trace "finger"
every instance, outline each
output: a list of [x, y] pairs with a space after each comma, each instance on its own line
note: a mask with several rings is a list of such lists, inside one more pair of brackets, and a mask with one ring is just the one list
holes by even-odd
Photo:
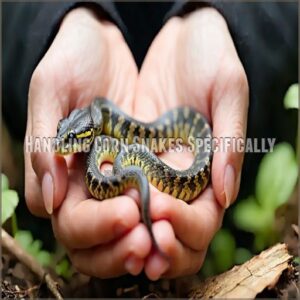
[[41, 189], [39, 180], [32, 168], [30, 156], [29, 151], [28, 153], [25, 148], [24, 154], [25, 168], [25, 198], [27, 206], [31, 213], [39, 217], [47, 217], [49, 216], [45, 208], [45, 206], [43, 200], [42, 191]]
[[[102, 201], [97, 201], [93, 199], [90, 199], [82, 201], [72, 209], [61, 209], [53, 221], [54, 226], [55, 236], [68, 248], [87, 248], [101, 244], [104, 244], [122, 236], [128, 232], [138, 224], [140, 218], [138, 208], [134, 200], [126, 196], [122, 196]], [[76, 194], [69, 193], [65, 201], [69, 201], [68, 197], [76, 197]]]
[[196, 273], [200, 268], [203, 262], [205, 256], [206, 250], [200, 251], [195, 251], [187, 247], [177, 240], [171, 224], [165, 220], [154, 222], [153, 229], [155, 237], [163, 252], [167, 254], [170, 258], [169, 263], [156, 252], [150, 255], [147, 260], [145, 266], [145, 272], [149, 279], [156, 280], [162, 277], [170, 278], [192, 274]]
[[151, 250], [151, 242], [146, 227], [142, 224], [141, 223], [125, 236], [116, 242], [84, 250], [75, 250], [70, 252], [70, 257], [76, 269], [83, 273], [100, 278], [107, 278], [119, 276], [129, 272], [134, 275], [140, 274], [144, 266], [143, 261]]
[[175, 199], [169, 195], [165, 194], [159, 193], [152, 198], [151, 207], [151, 216], [154, 221], [165, 219], [169, 221], [172, 225], [176, 236], [181, 242], [190, 248], [197, 251], [206, 249], [211, 240], [221, 225], [223, 217], [224, 211], [215, 199], [212, 188], [208, 187], [199, 197], [190, 204], [183, 201]]
[[182, 18], [172, 17], [163, 27], [152, 43], [143, 62], [136, 87], [134, 115], [141, 120], [146, 121], [153, 121], [164, 112], [179, 105], [182, 97], [178, 97], [178, 91], [179, 89], [174, 79], [176, 76], [175, 71], [176, 65], [176, 61], [174, 53], [178, 46], [178, 42], [176, 38], [180, 29]]
[[221, 83], [219, 79], [214, 88], [212, 99], [212, 113], [213, 135], [219, 142], [220, 148], [214, 154], [212, 166], [212, 180], [213, 186], [217, 199], [222, 206], [226, 208], [234, 201], [237, 196], [239, 188], [241, 175], [241, 171], [244, 154], [240, 149], [236, 148], [237, 144], [236, 141], [242, 141], [245, 139], [247, 123], [248, 99], [248, 90], [247, 79], [241, 64], [237, 63], [238, 58], [233, 62], [232, 60], [224, 61], [225, 67], [220, 71], [219, 78], [223, 78]]
[[[38, 71], [33, 77], [31, 81], [29, 97], [28, 121], [31, 125], [31, 130], [27, 138], [30, 140], [25, 140], [25, 144], [30, 142], [33, 146], [33, 150], [30, 155], [32, 167], [36, 175], [41, 186], [42, 194], [45, 207], [48, 213], [51, 214], [53, 210], [59, 206], [65, 195], [67, 187], [67, 167], [64, 158], [56, 156], [52, 151], [51, 146], [51, 137], [55, 136], [56, 132], [56, 128], [58, 121], [62, 116], [63, 110], [62, 105], [57, 96], [50, 88], [51, 84], [46, 79], [42, 72]], [[30, 202], [42, 200], [36, 198]]]
[[87, 248], [101, 244], [107, 243], [123, 235], [128, 232], [138, 224], [140, 220], [140, 215], [138, 207], [134, 200], [126, 195], [100, 201], [93, 199], [86, 199], [90, 196], [85, 185], [83, 171], [79, 162], [77, 170], [71, 170], [69, 176], [69, 185], [66, 197], [59, 210], [54, 214], [52, 219], [53, 229], [58, 240], [68, 248]]

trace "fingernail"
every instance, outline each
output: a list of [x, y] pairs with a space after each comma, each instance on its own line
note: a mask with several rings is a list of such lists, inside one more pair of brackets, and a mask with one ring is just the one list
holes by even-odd
[[235, 189], [235, 173], [234, 168], [230, 165], [228, 164], [225, 169], [224, 186], [225, 197], [226, 199], [225, 206], [226, 210], [230, 205], [233, 200], [234, 193]]
[[161, 276], [162, 275], [167, 271], [170, 265], [170, 263], [161, 257], [161, 256], [157, 254], [156, 253], [152, 259], [152, 268], [155, 270], [159, 270], [159, 272], [157, 272], [156, 276], [152, 276], [151, 280], [158, 280]]
[[53, 181], [51, 175], [48, 173], [46, 173], [43, 178], [42, 183], [42, 192], [45, 208], [47, 212], [47, 213], [51, 215], [53, 211]]
[[133, 199], [134, 201], [138, 203], [139, 201], [139, 192], [135, 189], [131, 188], [133, 189], [130, 189], [126, 191], [126, 195], [127, 195]]
[[140, 271], [140, 265], [141, 259], [138, 258], [133, 255], [131, 255], [126, 259], [125, 264], [124, 266], [127, 272], [133, 275], [137, 275]]

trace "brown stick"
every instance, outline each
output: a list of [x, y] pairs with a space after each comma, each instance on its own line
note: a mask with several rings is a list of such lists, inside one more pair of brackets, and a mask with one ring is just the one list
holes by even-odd
[[52, 278], [49, 273], [45, 272], [45, 271], [41, 265], [30, 255], [20, 246], [16, 240], [12, 237], [3, 229], [2, 228], [1, 237], [2, 241], [2, 245], [11, 253], [21, 262], [26, 266], [34, 273], [38, 276], [41, 281], [45, 279], [48, 288], [52, 293], [55, 297], [57, 299], [62, 300], [63, 298], [57, 288], [57, 286], [55, 282]]
[[262, 252], [242, 265], [233, 267], [232, 269], [222, 274], [209, 278], [203, 282], [197, 283], [196, 287], [193, 287], [189, 295], [192, 299], [207, 298], [236, 298], [240, 299], [244, 298], [251, 299], [268, 287], [270, 288], [274, 287], [283, 271], [289, 268], [289, 263], [293, 257], [288, 252], [286, 244], [278, 244]]

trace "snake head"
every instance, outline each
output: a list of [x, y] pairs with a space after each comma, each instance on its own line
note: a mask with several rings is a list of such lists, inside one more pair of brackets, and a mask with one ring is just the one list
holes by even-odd
[[102, 129], [102, 117], [98, 115], [98, 122], [101, 118], [101, 123], [94, 124], [93, 118], [91, 112], [91, 107], [86, 108], [73, 110], [70, 115], [66, 118], [61, 119], [58, 123], [57, 130], [57, 134], [54, 140], [54, 149], [57, 154], [65, 155], [74, 153], [83, 152], [89, 152], [91, 144], [93, 143], [95, 135], [100, 133]]

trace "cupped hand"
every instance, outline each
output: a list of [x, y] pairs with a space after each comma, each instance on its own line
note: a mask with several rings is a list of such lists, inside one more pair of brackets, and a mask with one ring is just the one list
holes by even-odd
[[[248, 88], [246, 75], [239, 59], [225, 21], [221, 15], [213, 8], [203, 8], [183, 18], [174, 17], [165, 25], [152, 44], [140, 72], [135, 100], [134, 117], [149, 121], [154, 119], [170, 108], [182, 105], [188, 105], [203, 113], [212, 125], [214, 137], [221, 141], [223, 137], [244, 138], [246, 133], [248, 102]], [[154, 223], [154, 234], [161, 249], [172, 258], [169, 263], [155, 253], [149, 256], [145, 265], [145, 271], [149, 278], [156, 279], [161, 276], [168, 277], [175, 277], [194, 273], [198, 271], [202, 264], [210, 241], [222, 223], [223, 212], [235, 199], [239, 190], [243, 153], [235, 152], [232, 145], [225, 151], [219, 151], [214, 154], [212, 166], [212, 178], [211, 185], [197, 198], [190, 205], [152, 189], [151, 202], [151, 212]], [[170, 153], [165, 153], [160, 157], [170, 165], [176, 168], [185, 169], [191, 165], [192, 159], [190, 153], [182, 153], [176, 156]]]
[[[204, 114], [212, 124], [214, 136], [235, 136], [244, 137], [246, 128], [247, 106], [247, 80], [223, 18], [214, 9], [202, 9], [183, 19], [173, 17], [157, 36], [148, 53], [139, 76], [129, 50], [115, 25], [98, 21], [91, 12], [84, 9], [75, 9], [65, 18], [53, 43], [34, 73], [30, 86], [27, 136], [54, 136], [58, 120], [69, 113], [73, 108], [87, 106], [95, 95], [105, 96], [115, 101], [124, 111], [138, 119], [151, 120], [170, 108], [185, 104], [193, 106]], [[153, 280], [162, 276], [171, 277], [194, 273], [201, 267], [209, 242], [221, 224], [223, 213], [223, 207], [227, 207], [237, 194], [243, 155], [231, 152], [214, 154], [212, 170], [212, 184], [190, 205], [159, 192], [155, 188], [151, 188], [151, 210], [154, 234], [160, 246], [172, 259], [168, 262], [151, 250], [151, 241], [144, 225], [140, 223], [139, 210], [133, 199], [134, 195], [117, 197], [111, 200], [99, 202], [89, 198], [84, 182], [84, 168], [82, 160], [76, 159], [68, 162], [49, 153], [25, 153], [26, 173], [25, 189], [28, 206], [33, 213], [44, 216], [53, 211], [52, 220], [55, 235], [66, 247], [73, 263], [81, 271], [87, 274], [104, 278], [121, 275], [125, 273], [138, 274], [144, 268], [148, 277]], [[192, 162], [192, 157], [186, 152], [180, 160], [184, 164], [179, 164], [178, 157], [166, 153], [161, 158], [174, 167], [187, 168]]]
[[[28, 116], [25, 144], [25, 151], [28, 137], [55, 137], [57, 124], [60, 119], [67, 116], [75, 107], [84, 107], [90, 104], [94, 96], [105, 95], [113, 100], [127, 112], [131, 114], [132, 106], [132, 100], [136, 82], [137, 70], [130, 52], [120, 32], [115, 25], [105, 22], [100, 22], [90, 9], [79, 8], [70, 12], [64, 19], [52, 44], [32, 75], [29, 91]], [[66, 160], [51, 153], [25, 152], [26, 174], [25, 191], [27, 202], [30, 209], [34, 214], [44, 216], [50, 213], [60, 205], [66, 194], [68, 182]], [[40, 200], [44, 198], [44, 202]]]
[[66, 248], [76, 267], [87, 274], [102, 277], [110, 277], [126, 273], [125, 260], [129, 266], [134, 264], [133, 273], [141, 272], [144, 259], [148, 254], [151, 247], [144, 224], [140, 224], [140, 216], [138, 208], [133, 199], [126, 195], [102, 202], [91, 199], [84, 182], [84, 166], [82, 157], [78, 156], [67, 160], [52, 153], [27, 152], [26, 145], [28, 137], [55, 137], [58, 121], [69, 114], [74, 108], [88, 106], [95, 96], [105, 96], [111, 99], [127, 113], [132, 114], [133, 103], [137, 74], [137, 69], [132, 56], [120, 32], [115, 25], [99, 20], [92, 11], [84, 8], [79, 8], [72, 11], [65, 17], [51, 46], [35, 70], [31, 80], [29, 95], [27, 129], [25, 143], [25, 194], [28, 207], [33, 214], [40, 216], [51, 216], [55, 235]]

